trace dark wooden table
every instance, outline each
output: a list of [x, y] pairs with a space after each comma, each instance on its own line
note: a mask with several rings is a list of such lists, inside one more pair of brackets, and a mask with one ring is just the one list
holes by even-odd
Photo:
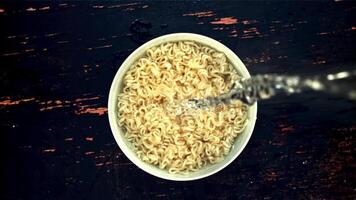
[[355, 157], [356, 103], [339, 97], [313, 92], [277, 98], [259, 103], [258, 120], [251, 140], [241, 155], [230, 165], [219, 173], [201, 180], [189, 182], [173, 182], [154, 177], [140, 170], [128, 160], [118, 147], [112, 135], [107, 118], [107, 101], [110, 84], [121, 63], [133, 50], [149, 39], [173, 32], [190, 32], [202, 34], [217, 39], [232, 49], [245, 63], [251, 74], [272, 73], [311, 75], [356, 68], [356, 2], [244, 2], [240, 3], [195, 1], [197, 2], [121, 2], [91, 3], [68, 2], [0, 3], [0, 113], [2, 160], [3, 199], [200, 199], [356, 199]]

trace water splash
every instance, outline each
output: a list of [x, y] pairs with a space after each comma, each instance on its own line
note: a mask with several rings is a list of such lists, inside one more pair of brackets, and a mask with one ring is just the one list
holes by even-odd
[[250, 78], [240, 80], [234, 83], [230, 91], [218, 97], [211, 97], [203, 99], [191, 99], [186, 104], [191, 108], [200, 109], [221, 104], [229, 104], [236, 100], [240, 100], [248, 105], [252, 105], [258, 100], [269, 99], [281, 93], [289, 94], [298, 93], [309, 90], [320, 91], [345, 97], [352, 100], [356, 100], [356, 90], [350, 83], [348, 86], [340, 85], [335, 82], [336, 80], [345, 79], [353, 77], [356, 77], [356, 70], [352, 71], [344, 71], [333, 74], [328, 74], [324, 76], [317, 75], [312, 77], [294, 76], [281, 75], [275, 74], [257, 75]]

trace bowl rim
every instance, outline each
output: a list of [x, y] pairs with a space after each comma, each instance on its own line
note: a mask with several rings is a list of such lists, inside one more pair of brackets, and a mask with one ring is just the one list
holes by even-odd
[[[129, 160], [142, 170], [152, 175], [163, 179], [177, 181], [190, 181], [204, 178], [219, 172], [233, 162], [242, 152], [250, 139], [254, 129], [257, 117], [257, 102], [248, 108], [253, 118], [249, 118], [249, 122], [251, 127], [245, 139], [237, 152], [228, 160], [218, 168], [208, 173], [192, 177], [188, 176], [166, 177], [161, 174], [144, 167], [150, 163], [146, 163], [137, 157], [136, 153], [127, 146], [123, 140], [123, 136], [117, 121], [116, 109], [118, 89], [120, 81], [118, 77], [123, 76], [122, 73], [126, 73], [127, 69], [132, 65], [128, 65], [133, 62], [132, 59], [141, 51], [165, 42], [171, 42], [185, 40], [190, 40], [209, 46], [213, 48], [217, 46], [225, 50], [221, 51], [226, 55], [229, 54], [230, 58], [229, 61], [234, 65], [239, 65], [240, 69], [239, 73], [243, 73], [245, 78], [251, 77], [246, 67], [236, 54], [226, 46], [218, 41], [209, 37], [203, 35], [192, 33], [172, 33], [155, 38], [141, 45], [126, 58], [117, 71], [112, 82], [110, 89], [108, 101], [108, 115], [110, 127], [115, 140], [121, 150]], [[189, 39], [178, 39], [180, 38], [191, 38]]]

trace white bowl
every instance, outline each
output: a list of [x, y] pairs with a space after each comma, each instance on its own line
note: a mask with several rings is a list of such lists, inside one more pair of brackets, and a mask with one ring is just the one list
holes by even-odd
[[237, 70], [242, 77], [251, 77], [243, 62], [227, 47], [215, 40], [205, 36], [189, 33], [176, 33], [166, 35], [150, 40], [138, 48], [132, 53], [129, 56], [120, 67], [115, 76], [111, 86], [108, 102], [108, 114], [111, 130], [116, 141], [123, 153], [137, 166], [146, 172], [152, 175], [165, 179], [179, 181], [184, 181], [200, 179], [211, 175], [221, 170], [228, 165], [235, 159], [236, 159], [245, 147], [251, 137], [255, 124], [257, 113], [257, 103], [249, 107], [248, 112], [248, 123], [242, 134], [237, 137], [229, 153], [224, 160], [216, 164], [211, 164], [195, 172], [191, 172], [186, 175], [168, 173], [168, 170], [164, 170], [140, 160], [132, 149], [132, 144], [125, 138], [123, 129], [117, 124], [117, 103], [118, 95], [121, 90], [123, 85], [122, 82], [124, 76], [127, 71], [133, 64], [137, 60], [150, 48], [162, 43], [186, 40], [194, 41], [201, 44], [211, 47], [225, 54], [230, 62]]

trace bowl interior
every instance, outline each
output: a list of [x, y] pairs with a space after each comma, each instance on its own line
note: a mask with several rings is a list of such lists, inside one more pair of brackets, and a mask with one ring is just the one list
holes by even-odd
[[219, 42], [208, 37], [196, 34], [186, 33], [175, 33], [156, 38], [144, 44], [137, 49], [123, 62], [116, 75], [111, 86], [108, 103], [108, 112], [110, 124], [114, 137], [120, 148], [127, 157], [136, 165], [143, 170], [155, 176], [166, 179], [171, 180], [183, 181], [199, 179], [213, 174], [221, 170], [229, 164], [239, 155], [246, 145], [253, 131], [256, 119], [257, 111], [257, 103], [249, 107], [248, 112], [248, 122], [246, 127], [242, 134], [237, 137], [229, 153], [224, 160], [216, 164], [206, 166], [196, 172], [192, 172], [186, 175], [178, 174], [170, 174], [167, 170], [163, 170], [153, 165], [144, 162], [140, 160], [132, 149], [132, 145], [125, 137], [122, 128], [117, 125], [117, 95], [121, 92], [123, 85], [122, 81], [125, 74], [135, 61], [137, 60], [150, 48], [165, 42], [172, 42], [186, 40], [193, 41], [213, 48], [224, 53], [229, 61], [237, 70], [242, 77], [251, 77], [245, 66], [237, 56], [228, 48]]

